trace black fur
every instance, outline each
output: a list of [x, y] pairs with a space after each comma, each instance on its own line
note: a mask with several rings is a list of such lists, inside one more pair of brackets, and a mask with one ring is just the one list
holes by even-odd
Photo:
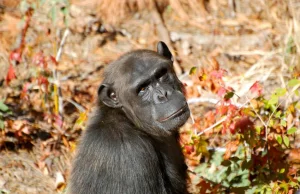
[[[183, 125], [189, 116], [189, 110], [181, 90], [181, 85], [172, 68], [172, 56], [165, 44], [161, 42], [158, 45], [158, 53], [146, 50], [140, 50], [128, 53], [116, 61], [109, 65], [104, 75], [104, 80], [98, 90], [99, 98], [98, 108], [90, 120], [87, 128], [84, 133], [74, 162], [69, 185], [69, 194], [76, 194], [187, 194], [186, 183], [186, 167], [178, 140], [178, 128]], [[146, 78], [143, 82], [139, 81]]]

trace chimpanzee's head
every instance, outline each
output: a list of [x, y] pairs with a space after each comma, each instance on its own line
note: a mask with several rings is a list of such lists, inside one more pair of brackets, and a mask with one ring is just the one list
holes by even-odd
[[139, 50], [127, 53], [109, 65], [104, 75], [104, 80], [100, 87], [98, 92], [100, 101], [107, 107], [118, 109], [122, 109], [127, 116], [136, 126], [149, 133], [154, 134], [172, 134], [171, 131], [177, 131], [179, 127], [183, 125], [189, 117], [190, 113], [187, 103], [182, 90], [183, 87], [176, 75], [173, 68], [173, 57], [167, 46], [163, 42], [159, 42], [157, 46], [157, 52], [146, 50]]

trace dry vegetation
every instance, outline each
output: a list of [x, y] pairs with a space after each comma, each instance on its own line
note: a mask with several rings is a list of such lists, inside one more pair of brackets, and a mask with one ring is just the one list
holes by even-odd
[[[216, 147], [237, 150], [236, 141], [229, 141], [232, 137], [228, 135], [221, 136], [210, 128], [216, 121], [209, 116], [219, 100], [218, 92], [223, 83], [233, 88], [235, 94], [230, 101], [238, 108], [254, 96], [249, 90], [257, 80], [267, 98], [278, 88], [285, 88], [287, 81], [300, 76], [300, 3], [295, 0], [186, 0], [171, 0], [167, 1], [141, 0], [112, 1], [108, 0], [21, 0], [0, 0], [0, 104], [0, 130], [0, 193], [56, 193], [63, 192], [66, 185], [71, 161], [78, 138], [84, 128], [87, 115], [92, 111], [103, 67], [127, 51], [143, 48], [154, 49], [158, 40], [163, 40], [170, 46], [176, 58], [176, 71], [181, 79], [187, 86], [187, 94], [194, 117], [182, 130], [182, 144], [189, 142], [191, 128], [205, 137], [205, 143], [200, 144], [206, 149], [199, 148], [200, 154], [193, 151], [191, 147], [184, 147], [190, 171], [192, 171], [202, 162], [207, 162], [206, 148]], [[285, 153], [290, 163], [299, 168], [300, 160], [298, 136], [298, 131]], [[190, 191], [194, 193], [204, 193], [199, 188], [209, 187], [191, 173]], [[297, 95], [290, 95], [279, 104], [283, 109], [298, 98]], [[221, 75], [222, 83], [213, 77], [202, 79], [214, 71], [220, 72], [221, 68], [227, 71]], [[293, 126], [299, 127], [298, 112], [293, 115]], [[8, 110], [3, 111], [3, 103], [7, 106]], [[284, 193], [292, 193], [294, 189], [290, 189]], [[194, 72], [189, 76], [191, 67]], [[227, 153], [228, 159], [233, 153]]]

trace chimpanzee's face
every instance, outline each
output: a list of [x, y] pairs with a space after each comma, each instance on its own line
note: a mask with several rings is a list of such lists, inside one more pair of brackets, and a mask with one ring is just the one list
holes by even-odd
[[156, 130], [151, 132], [161, 134], [162, 130], [168, 134], [174, 130], [176, 130], [186, 122], [190, 114], [187, 103], [182, 91], [182, 84], [178, 79], [173, 69], [172, 61], [160, 53], [158, 53], [151, 51], [139, 50], [130, 53], [120, 59], [114, 70], [115, 74], [114, 83], [110, 84], [112, 87], [105, 92], [111, 102], [105, 102], [103, 103], [115, 108], [121, 108], [132, 122], [139, 127], [145, 130]]

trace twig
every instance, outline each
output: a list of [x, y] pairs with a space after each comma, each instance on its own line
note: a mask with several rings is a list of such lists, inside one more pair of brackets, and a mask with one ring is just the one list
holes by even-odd
[[[210, 103], [215, 105], [219, 103], [219, 100], [218, 99], [210, 98], [200, 97], [198, 98], [191, 98], [187, 100], [188, 104], [203, 103]], [[245, 104], [243, 104], [235, 102], [232, 102], [230, 103], [238, 107], [239, 108], [245, 107]]]
[[[253, 111], [254, 111], [256, 116], [257, 116], [264, 126], [266, 131], [266, 142], [267, 140], [267, 125], [266, 124], [258, 113], [255, 109], [251, 103], [250, 103], [249, 103]], [[246, 94], [245, 98], [246, 96], [246, 99], [250, 102], [250, 100]]]
[[224, 54], [233, 55], [241, 55], [245, 56], [254, 55], [264, 55], [262, 56], [268, 55], [272, 55], [277, 54], [281, 52], [281, 50], [269, 51], [258, 50], [254, 50], [252, 51], [231, 51], [223, 52]]
[[66, 101], [70, 102], [72, 104], [78, 109], [79, 109], [80, 112], [84, 112], [85, 110], [86, 109], [79, 104], [71, 99], [66, 99]]
[[224, 117], [220, 120], [216, 122], [216, 123], [202, 131], [197, 134], [197, 136], [199, 136], [212, 129], [222, 123], [227, 119], [227, 116]]
[[174, 69], [177, 75], [181, 75], [182, 73], [182, 69], [179, 64], [176, 60], [176, 56], [175, 49], [172, 45], [170, 35], [165, 25], [162, 17], [158, 10], [155, 0], [152, 1], [153, 5], [153, 9], [151, 11], [152, 16], [155, 24], [156, 25], [158, 34], [160, 39], [162, 39], [169, 47], [173, 55], [174, 61], [174, 65], [173, 63]]
[[208, 98], [200, 97], [198, 98], [191, 98], [187, 100], [188, 104], [201, 103], [207, 103], [216, 104], [220, 101], [219, 100], [211, 98]]
[[[52, 69], [52, 70], [54, 82], [55, 83], [57, 88], [58, 102], [58, 111], [61, 116], [63, 115], [63, 99], [61, 90], [60, 85], [59, 78], [59, 74], [57, 73], [55, 68]], [[71, 31], [67, 28], [64, 33], [64, 34], [60, 43], [60, 45], [55, 58], [57, 62], [59, 61], [62, 53], [63, 47], [65, 43], [67, 37], [70, 32]]]
[[24, 28], [22, 29], [21, 36], [21, 40], [19, 48], [18, 48], [15, 50], [19, 50], [21, 56], [25, 47], [25, 43], [26, 35], [30, 26], [30, 23], [33, 15], [34, 9], [30, 7], [29, 7], [25, 14], [26, 15], [25, 24]]
[[60, 46], [57, 53], [56, 57], [56, 61], [59, 61], [61, 56], [62, 50], [65, 43], [66, 39], [70, 32], [71, 31], [67, 28], [64, 33], [64, 34], [60, 43]]

